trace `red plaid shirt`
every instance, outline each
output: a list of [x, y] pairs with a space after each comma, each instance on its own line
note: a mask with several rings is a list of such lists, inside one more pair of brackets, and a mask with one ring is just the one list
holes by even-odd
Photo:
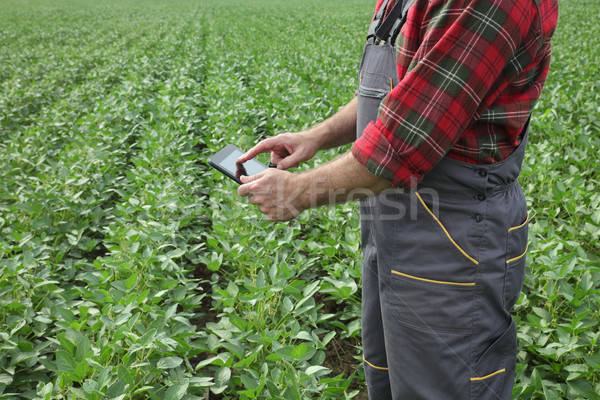
[[[541, 93], [548, 71], [550, 60], [550, 41], [558, 20], [558, 0], [416, 0], [396, 41], [399, 83], [381, 103], [377, 120], [369, 124], [361, 137], [353, 144], [352, 153], [369, 171], [390, 181], [395, 186], [412, 187], [444, 156], [476, 164], [494, 163], [503, 160], [515, 150], [519, 143], [519, 136]], [[388, 11], [393, 7], [393, 0], [388, 4]], [[378, 0], [378, 8], [384, 0]]]

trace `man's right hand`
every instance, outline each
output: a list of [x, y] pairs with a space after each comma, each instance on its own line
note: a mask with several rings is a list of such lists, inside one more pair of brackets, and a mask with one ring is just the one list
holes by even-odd
[[299, 163], [311, 159], [319, 149], [319, 144], [307, 131], [294, 133], [285, 133], [263, 140], [240, 157], [237, 161], [243, 163], [253, 158], [262, 153], [271, 152], [271, 163], [276, 164], [278, 169], [285, 170], [292, 167], [297, 167]]

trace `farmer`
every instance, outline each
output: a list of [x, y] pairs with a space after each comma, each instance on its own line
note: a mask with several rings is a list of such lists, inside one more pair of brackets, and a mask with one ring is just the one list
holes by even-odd
[[[526, 146], [530, 115], [543, 87], [550, 63], [550, 40], [557, 24], [558, 0], [403, 0], [379, 0], [360, 65], [357, 96], [335, 115], [307, 131], [283, 134], [261, 141], [238, 160], [242, 162], [268, 151], [276, 168], [243, 179], [237, 194], [244, 196], [272, 221], [290, 220], [308, 208], [360, 198], [363, 257], [362, 325], [365, 375], [370, 399], [510, 399], [516, 364], [516, 325], [509, 312], [518, 298], [524, 276], [528, 216], [524, 195], [517, 181]], [[352, 143], [352, 150], [331, 162], [302, 173], [292, 173], [285, 170], [313, 157], [318, 150]]]

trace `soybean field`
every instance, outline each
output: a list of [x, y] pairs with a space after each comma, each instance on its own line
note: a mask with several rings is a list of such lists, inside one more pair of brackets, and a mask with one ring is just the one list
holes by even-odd
[[[374, 11], [375, 0], [102, 0], [0, 0], [0, 399], [187, 399], [366, 399], [361, 349], [361, 256], [358, 205], [353, 203], [311, 210], [289, 223], [271, 223], [236, 193], [237, 186], [207, 165], [207, 158], [230, 142], [246, 149], [272, 134], [302, 130], [332, 115], [354, 96], [365, 33]], [[563, 0], [550, 74], [532, 121], [532, 132], [520, 182], [527, 196], [531, 221], [526, 283], [513, 313], [518, 325], [519, 352], [513, 399], [600, 399], [600, 27], [600, 4], [595, 0]], [[349, 148], [324, 151], [297, 171], [322, 163]]]

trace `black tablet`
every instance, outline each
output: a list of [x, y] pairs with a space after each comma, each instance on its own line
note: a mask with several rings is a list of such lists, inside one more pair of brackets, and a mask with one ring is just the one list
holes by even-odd
[[251, 176], [259, 173], [268, 168], [268, 166], [255, 159], [248, 160], [244, 163], [238, 163], [237, 159], [245, 153], [236, 146], [229, 144], [209, 159], [209, 164], [213, 167], [238, 183], [241, 184], [240, 177], [241, 175]]

